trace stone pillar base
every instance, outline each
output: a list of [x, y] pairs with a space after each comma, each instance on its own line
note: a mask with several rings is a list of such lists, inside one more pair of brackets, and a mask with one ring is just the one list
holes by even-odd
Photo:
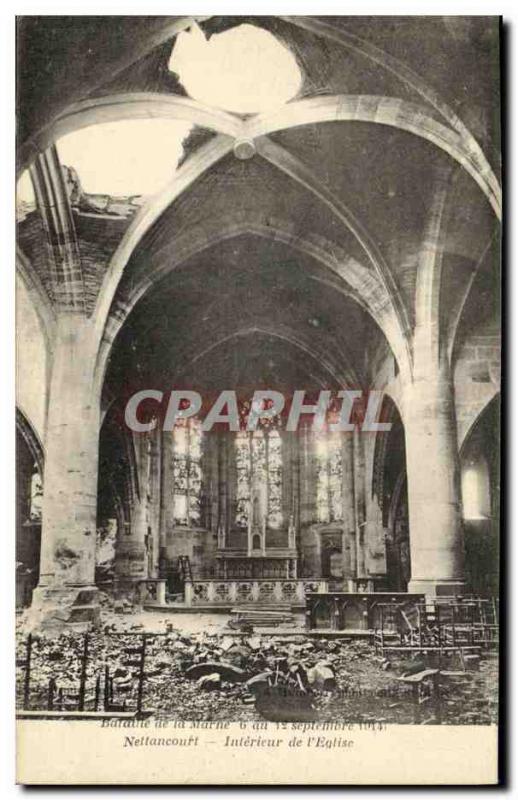
[[59, 630], [65, 628], [70, 628], [83, 631], [95, 626], [100, 623], [100, 608], [98, 604], [98, 589], [94, 586], [83, 586], [59, 588], [48, 586], [39, 586], [34, 590], [31, 607], [27, 611], [26, 622], [30, 628], [44, 630]]
[[427, 597], [434, 598], [443, 597], [447, 597], [463, 595], [465, 591], [465, 585], [462, 581], [458, 580], [426, 579], [416, 579], [410, 581], [408, 585], [408, 592], [414, 594], [423, 594]]
[[139, 606], [140, 603], [140, 593], [139, 588], [142, 582], [146, 578], [138, 577], [116, 576], [114, 583], [114, 598], [118, 600], [125, 600]]

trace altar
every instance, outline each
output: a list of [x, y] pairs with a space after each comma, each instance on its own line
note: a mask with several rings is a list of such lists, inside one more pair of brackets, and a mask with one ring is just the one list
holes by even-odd
[[219, 579], [265, 579], [288, 580], [297, 578], [297, 550], [286, 548], [269, 549], [263, 552], [249, 554], [244, 550], [227, 548], [218, 552], [216, 559], [216, 574]]

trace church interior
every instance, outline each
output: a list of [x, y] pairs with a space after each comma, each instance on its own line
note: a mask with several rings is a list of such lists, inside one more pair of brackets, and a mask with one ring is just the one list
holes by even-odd
[[[497, 18], [321, 17], [70, 17], [24, 17], [18, 21], [17, 306], [17, 608], [42, 625], [96, 623], [102, 595], [161, 611], [305, 610], [308, 596], [463, 597], [490, 599], [498, 595], [500, 506], [500, 187], [499, 34]], [[125, 405], [136, 392], [150, 388], [167, 393], [173, 388], [192, 390], [209, 399], [230, 388], [246, 399], [258, 388], [282, 393], [354, 390], [380, 392], [380, 421], [391, 426], [378, 432], [313, 430], [309, 423], [289, 433], [280, 419], [261, 423], [255, 432], [218, 427], [206, 433], [195, 416], [172, 429], [133, 433], [125, 423]], [[355, 610], [351, 626], [366, 625]]]

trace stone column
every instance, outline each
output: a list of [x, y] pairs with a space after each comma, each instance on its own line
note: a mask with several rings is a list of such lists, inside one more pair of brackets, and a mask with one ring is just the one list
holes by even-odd
[[115, 566], [117, 577], [117, 590], [120, 595], [126, 595], [133, 600], [138, 599], [138, 582], [154, 576], [148, 568], [148, 555], [146, 545], [149, 529], [152, 535], [152, 521], [156, 530], [157, 519], [152, 519], [152, 514], [157, 510], [160, 501], [159, 482], [159, 475], [157, 471], [157, 453], [153, 443], [159, 440], [160, 431], [132, 434], [130, 445], [134, 448], [136, 465], [136, 483], [131, 511], [130, 529], [118, 540]]
[[89, 321], [78, 314], [68, 313], [58, 319], [52, 362], [45, 444], [45, 469], [39, 585], [34, 593], [31, 616], [35, 623], [44, 625], [62, 622], [87, 622], [98, 618], [98, 608], [96, 604], [95, 567], [99, 427], [100, 423], [100, 391], [94, 382], [94, 348], [92, 342], [92, 327]]
[[429, 366], [416, 374], [414, 381], [406, 386], [403, 399], [407, 466], [411, 566], [411, 580], [408, 588], [409, 592], [423, 592], [431, 596], [462, 593], [464, 579], [462, 521], [458, 454], [452, 381], [447, 361], [444, 357], [437, 367]]
[[135, 498], [134, 505], [131, 511], [131, 522], [129, 531], [119, 540], [117, 545], [115, 567], [117, 578], [117, 591], [119, 595], [127, 595], [132, 599], [136, 598], [135, 588], [139, 580], [143, 580], [148, 577], [145, 540], [147, 529], [147, 512], [145, 500]]
[[315, 519], [316, 478], [313, 445], [311, 430], [308, 426], [304, 426], [298, 432], [300, 452], [299, 458], [300, 480], [300, 495], [299, 518], [301, 527], [310, 523]]
[[383, 525], [382, 511], [379, 506], [376, 498], [369, 498], [366, 511], [366, 522], [364, 530], [365, 570], [366, 576], [373, 579], [381, 579], [387, 574], [385, 532]]
[[355, 532], [356, 548], [356, 562], [357, 570], [356, 579], [366, 579], [365, 552], [366, 499], [365, 494], [365, 458], [363, 448], [363, 443], [360, 432], [356, 426], [353, 436], [354, 468], [355, 506], [356, 528]]
[[187, 578], [184, 585], [184, 606], [191, 607], [193, 603], [193, 586], [191, 580]]
[[343, 462], [343, 538], [342, 547], [344, 584], [348, 586], [347, 582], [356, 578], [356, 524], [355, 501], [354, 472], [354, 446], [352, 433], [343, 433], [343, 440], [342, 454]]
[[222, 526], [225, 536], [225, 544], [229, 543], [229, 535], [232, 523], [231, 516], [232, 512], [233, 488], [232, 484], [235, 472], [231, 466], [231, 452], [233, 444], [232, 439], [228, 434], [222, 433], [218, 438], [218, 524]]

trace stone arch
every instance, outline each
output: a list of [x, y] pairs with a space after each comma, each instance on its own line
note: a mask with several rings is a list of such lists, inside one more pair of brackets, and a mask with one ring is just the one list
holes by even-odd
[[479, 186], [499, 219], [502, 213], [501, 189], [497, 179], [481, 152], [472, 152], [460, 134], [431, 117], [423, 107], [398, 98], [364, 95], [353, 96], [336, 95], [304, 99], [288, 104], [279, 111], [272, 114], [253, 117], [245, 123], [245, 138], [264, 136], [277, 131], [312, 123], [348, 121], [365, 122], [395, 127], [429, 141], [461, 165]]
[[[313, 35], [333, 42], [339, 46], [359, 55], [399, 79], [405, 87], [409, 87], [423, 98], [426, 104], [418, 116], [423, 118], [423, 111], [427, 113], [432, 109], [458, 134], [467, 151], [480, 165], [480, 172], [490, 174], [491, 169], [481, 148], [475, 138], [450, 105], [443, 101], [435, 90], [430, 86], [408, 65], [382, 48], [345, 29], [311, 17], [281, 16], [280, 19], [293, 26], [308, 31]], [[111, 79], [149, 53], [152, 49], [173, 38], [192, 24], [194, 19], [201, 23], [212, 18], [209, 16], [195, 15], [191, 17], [184, 17], [168, 19], [157, 31], [146, 37], [142, 43], [137, 42], [129, 57], [122, 57], [115, 61], [115, 66], [110, 75]], [[56, 117], [22, 147], [22, 161], [27, 161], [38, 147], [38, 142], [52, 140]], [[92, 97], [99, 86], [94, 81], [82, 95]], [[58, 121], [66, 118], [69, 112], [66, 108], [57, 116]], [[96, 98], [95, 102], [101, 102], [103, 98]]]
[[333, 41], [345, 48], [358, 53], [390, 73], [394, 74], [404, 85], [408, 85], [418, 93], [433, 107], [456, 129], [470, 135], [468, 130], [452, 109], [440, 100], [435, 91], [416, 73], [402, 61], [368, 41], [342, 27], [337, 28], [321, 19], [303, 16], [287, 16], [282, 18], [288, 22], [322, 37]]
[[48, 295], [28, 257], [24, 253], [17, 245], [16, 252], [16, 265], [17, 273], [20, 277], [26, 289], [29, 296], [33, 301], [33, 307], [38, 317], [48, 351], [50, 349], [54, 336], [56, 320], [56, 316]]
[[126, 265], [145, 234], [169, 206], [208, 169], [232, 149], [232, 140], [226, 136], [217, 136], [216, 138], [200, 148], [178, 169], [172, 182], [161, 192], [139, 210], [130, 224], [111, 259], [99, 293], [93, 314], [97, 342], [101, 342], [109, 315], [110, 309]]
[[338, 386], [355, 386], [359, 385], [358, 377], [350, 367], [341, 373], [339, 368], [329, 360], [325, 353], [312, 347], [300, 338], [292, 330], [283, 327], [273, 328], [266, 328], [259, 325], [241, 328], [230, 332], [213, 341], [205, 348], [186, 361], [186, 367], [191, 365], [218, 347], [236, 338], [257, 334], [279, 339], [290, 344], [317, 362]]
[[[202, 15], [193, 15], [195, 16], [164, 18], [164, 25], [157, 31], [145, 37], [142, 43], [136, 42], [129, 57], [124, 50], [109, 74], [112, 79], [147, 55], [155, 48], [173, 38], [179, 33], [192, 25], [193, 20], [203, 21], [209, 17]], [[20, 171], [24, 169], [42, 148], [39, 143], [43, 142], [44, 148], [55, 139], [53, 132], [56, 119], [45, 125], [33, 136], [21, 146], [18, 156], [18, 162], [21, 166]], [[81, 83], [81, 96], [91, 96], [101, 87], [104, 80], [100, 82], [88, 82], [88, 76], [83, 76]], [[56, 117], [59, 119], [67, 114], [66, 108]]]
[[[266, 138], [266, 133], [306, 124], [330, 121], [363, 121], [394, 126], [422, 136], [430, 141], [430, 131], [441, 124], [432, 119], [423, 120], [423, 109], [396, 98], [361, 96], [343, 96], [308, 98], [289, 104], [283, 111], [273, 115], [258, 115], [244, 122], [224, 112], [215, 113], [190, 98], [153, 96], [140, 93], [134, 96], [118, 95], [86, 102], [73, 112], [79, 116], [75, 124], [70, 120], [65, 124], [79, 127], [92, 121], [88, 115], [92, 113], [98, 122], [101, 114], [114, 115], [118, 118], [149, 115], [151, 107], [158, 116], [170, 116], [189, 119], [198, 124], [219, 132], [218, 136], [194, 154], [178, 172], [171, 186], [148, 206], [143, 207], [126, 232], [112, 260], [99, 295], [95, 313], [102, 327], [125, 265], [143, 234], [158, 217], [163, 209], [193, 181], [233, 147], [235, 142], [252, 137], [262, 139], [260, 151], [269, 160], [273, 151], [283, 150]], [[459, 161], [482, 187], [498, 214], [499, 210], [499, 185], [493, 174], [486, 181], [472, 164], [473, 152], [463, 153], [458, 142], [448, 142], [448, 137], [460, 135], [442, 126], [431, 140]], [[316, 192], [315, 186], [302, 179], [299, 168], [294, 177], [311, 192]], [[282, 151], [292, 162], [296, 161], [290, 154]], [[384, 270], [385, 278], [390, 279], [390, 271]], [[328, 206], [331, 200], [321, 197]], [[60, 124], [69, 117], [65, 114]]]
[[[172, 271], [194, 255], [226, 239], [248, 234], [288, 243], [295, 249], [309, 255], [328, 270], [336, 288], [359, 304], [370, 316], [386, 338], [398, 362], [406, 363], [407, 351], [396, 322], [386, 310], [384, 291], [375, 274], [339, 248], [320, 237], [310, 237], [304, 239], [296, 235], [292, 224], [284, 220], [243, 218], [239, 220], [225, 221], [217, 219], [193, 241], [192, 230], [173, 242], [173, 252], [153, 273], [132, 287], [132, 294], [127, 301], [116, 304], [110, 312], [99, 349], [97, 367], [98, 379], [103, 380], [106, 361], [116, 337], [132, 308], [157, 281]], [[321, 277], [313, 276], [317, 280], [324, 282]], [[336, 278], [343, 284], [336, 284]]]
[[[448, 355], [450, 360], [453, 360], [456, 348], [458, 344], [458, 335], [461, 328], [463, 316], [471, 298], [476, 280], [479, 276], [488, 266], [488, 260], [495, 257], [494, 249], [499, 247], [501, 236], [501, 230], [499, 225], [495, 229], [492, 235], [487, 242], [472, 270], [471, 275], [452, 315], [445, 336]], [[498, 265], [500, 264], [500, 251], [498, 248], [495, 260]]]
[[[39, 151], [44, 150], [60, 137], [93, 125], [135, 119], [170, 119], [186, 121], [208, 130], [237, 138], [241, 129], [241, 120], [235, 115], [203, 104], [188, 97], [147, 92], [130, 92], [90, 98], [73, 104], [55, 120], [52, 126], [42, 131], [32, 146]], [[26, 156], [24, 166], [27, 167]]]
[[[326, 98], [322, 106], [322, 98], [310, 98], [290, 104], [286, 111], [288, 118], [279, 120], [278, 115], [260, 115], [242, 123], [245, 136], [259, 136], [263, 133], [309, 123], [353, 119], [388, 124], [408, 129], [407, 118], [411, 118], [417, 124], [422, 122], [422, 109], [411, 109], [402, 101], [391, 98], [375, 98], [375, 108], [373, 113], [372, 104], [366, 103], [369, 109], [365, 120], [362, 115], [362, 96], [355, 98], [337, 96], [333, 98]], [[233, 147], [232, 139], [239, 140], [241, 134], [235, 126], [236, 118], [225, 113], [213, 115], [196, 102], [185, 98], [148, 98], [145, 93], [134, 97], [118, 96], [98, 101], [102, 110], [111, 109], [109, 114], [125, 114], [141, 116], [148, 113], [148, 105], [152, 107], [155, 102], [160, 106], [155, 110], [158, 116], [165, 114], [160, 104], [165, 103], [171, 116], [190, 118], [202, 125], [201, 119], [207, 113], [210, 119], [206, 124], [214, 130], [223, 131], [217, 138], [217, 142], [210, 142], [185, 163], [188, 169], [181, 168], [175, 177], [172, 193], [176, 197], [194, 180]], [[151, 222], [158, 217], [155, 199], [149, 208], [144, 206], [128, 229], [115, 253], [99, 295], [94, 317], [100, 320], [96, 330], [99, 335], [112, 300], [130, 254]], [[264, 156], [271, 160], [271, 150], [278, 154], [279, 148], [264, 137], [261, 147]], [[300, 177], [300, 165], [294, 177], [310, 191], [320, 196], [315, 186]], [[83, 113], [97, 113], [99, 108], [87, 106]], [[277, 155], [272, 160], [279, 168], [284, 169], [277, 161]], [[290, 162], [294, 160], [288, 152], [283, 152]], [[126, 107], [127, 103], [135, 106], [131, 112]], [[390, 272], [386, 269], [383, 274], [390, 279]], [[398, 316], [397, 302], [393, 312]], [[323, 202], [329, 204], [330, 200], [322, 197]], [[402, 318], [404, 337], [406, 327]], [[171, 186], [164, 194], [171, 194]], [[481, 184], [480, 178], [476, 174], [475, 179]], [[172, 202], [173, 197], [168, 197], [168, 203]], [[468, 169], [461, 157], [460, 162]], [[251, 132], [244, 129], [252, 126]]]
[[[388, 266], [378, 266], [380, 255], [370, 247], [364, 231], [354, 233], [358, 224], [349, 220], [350, 215], [343, 208], [334, 210], [342, 222], [356, 237], [376, 268], [374, 272], [342, 252], [339, 247], [328, 243], [326, 255], [322, 237], [313, 237], [315, 241], [307, 243], [291, 232], [293, 225], [283, 220], [280, 226], [270, 219], [242, 219], [227, 221], [217, 220], [194, 239], [192, 230], [174, 242], [175, 248], [163, 271], [173, 268], [187, 258], [220, 240], [247, 232], [288, 242], [299, 249], [305, 249], [348, 284], [364, 303], [366, 308], [383, 330], [404, 369], [409, 358], [408, 345], [404, 336], [408, 326], [400, 320], [386, 284], [381, 275], [388, 275]], [[139, 211], [130, 225], [112, 258], [98, 298], [95, 312], [96, 334], [99, 341], [104, 336], [126, 266], [144, 236], [171, 204], [214, 164], [230, 151], [231, 145], [226, 137], [219, 137], [198, 151], [179, 168], [172, 184]], [[303, 186], [325, 204], [334, 208], [333, 200], [320, 194], [316, 187], [307, 185], [303, 181]], [[280, 170], [279, 160], [286, 152], [276, 147], [274, 156], [271, 144], [267, 152], [268, 161], [272, 156], [274, 165]], [[147, 285], [135, 286], [133, 304], [151, 284], [150, 280]], [[125, 302], [116, 315], [126, 314], [128, 309]], [[301, 183], [301, 175], [297, 170], [293, 180]]]
[[44, 471], [44, 449], [40, 439], [34, 427], [25, 413], [18, 407], [16, 409], [16, 426], [32, 455], [42, 475]]
[[433, 88], [428, 85], [423, 79], [402, 61], [368, 41], [342, 28], [338, 29], [322, 20], [307, 17], [282, 17], [288, 22], [310, 31], [315, 34], [334, 41], [344, 47], [360, 54], [382, 68], [396, 76], [404, 85], [409, 86], [421, 96], [460, 136], [465, 145], [467, 153], [474, 154], [482, 174], [492, 175], [494, 182], [498, 184], [485, 155], [474, 136], [449, 104], [445, 103]]
[[[293, 224], [286, 220], [274, 219], [271, 215], [265, 214], [255, 217], [242, 216], [238, 219], [216, 218], [193, 237], [192, 230], [176, 238], [170, 244], [166, 263], [161, 263], [147, 278], [132, 286], [132, 294], [116, 308], [116, 316], [128, 313], [136, 302], [155, 282], [190, 258], [223, 241], [247, 234], [284, 243], [303, 253], [310, 255], [318, 262], [332, 272], [349, 288], [347, 293], [352, 297], [376, 320], [373, 309], [383, 304], [383, 290], [373, 273], [341, 248], [319, 236], [308, 236], [303, 238], [298, 235]], [[360, 293], [363, 288], [364, 296]]]
[[460, 134], [429, 116], [423, 107], [397, 97], [378, 97], [370, 95], [336, 95], [327, 97], [310, 97], [289, 104], [274, 114], [251, 118], [246, 124], [246, 138], [252, 138], [299, 126], [323, 122], [366, 122], [394, 127], [432, 143], [462, 166], [478, 185], [486, 197], [498, 219], [502, 219], [502, 193], [497, 179], [484, 156], [469, 150]]
[[35, 155], [65, 133], [101, 122], [149, 117], [182, 119], [239, 141], [254, 139], [276, 131], [307, 124], [333, 121], [370, 123], [396, 127], [430, 142], [445, 152], [462, 166], [481, 188], [499, 219], [501, 218], [501, 190], [497, 179], [482, 152], [470, 134], [465, 135], [430, 116], [426, 107], [399, 98], [371, 95], [342, 95], [310, 97], [290, 103], [275, 113], [255, 115], [247, 120], [240, 120], [237, 116], [211, 108], [189, 98], [140, 92], [94, 98], [74, 104], [64, 112], [32, 142], [22, 150], [21, 172]]
[[500, 411], [501, 396], [499, 391], [495, 390], [493, 396], [486, 401], [483, 406], [478, 412], [465, 432], [459, 444], [460, 454], [462, 458], [464, 447], [469, 438], [486, 414], [496, 408]]
[[458, 429], [459, 451], [461, 455], [465, 443], [468, 439], [470, 434], [486, 410], [493, 402], [496, 403], [500, 401], [500, 393], [499, 388], [496, 384], [492, 383], [488, 385], [488, 391], [485, 395], [476, 405], [475, 409], [470, 409], [470, 415], [467, 420], [459, 420], [457, 428]]
[[409, 363], [412, 363], [408, 339], [410, 328], [407, 309], [390, 268], [374, 237], [348, 205], [326, 187], [325, 183], [305, 164], [287, 150], [266, 137], [261, 137], [258, 141], [258, 152], [278, 169], [300, 185], [319, 201], [340, 223], [355, 238], [374, 270], [384, 291], [386, 305], [398, 331], [404, 340], [408, 354]]
[[[314, 358], [323, 366], [328, 374], [337, 384], [352, 387], [359, 387], [363, 385], [363, 381], [352, 365], [353, 361], [344, 342], [340, 342], [340, 359], [331, 356], [325, 349], [317, 348], [294, 328], [290, 326], [279, 322], [267, 326], [264, 323], [241, 327], [229, 326], [205, 330], [198, 338], [191, 338], [193, 346], [180, 353], [176, 361], [177, 365], [173, 377], [183, 376], [186, 369], [215, 348], [235, 337], [257, 334], [274, 337], [286, 341]], [[226, 300], [232, 302], [234, 295], [231, 290], [226, 296]], [[148, 333], [149, 327], [143, 329], [143, 337]], [[209, 338], [210, 345], [204, 345]]]

